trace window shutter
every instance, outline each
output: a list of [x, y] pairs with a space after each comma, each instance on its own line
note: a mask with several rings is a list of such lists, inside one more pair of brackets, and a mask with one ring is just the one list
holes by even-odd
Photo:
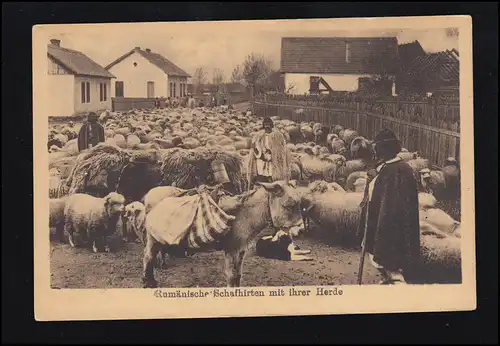
[[81, 82], [81, 103], [85, 103], [86, 101], [85, 86], [85, 82]]

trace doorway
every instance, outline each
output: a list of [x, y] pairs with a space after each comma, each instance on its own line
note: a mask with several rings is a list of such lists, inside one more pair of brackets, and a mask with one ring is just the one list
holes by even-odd
[[147, 98], [153, 98], [155, 97], [154, 90], [154, 82], [150, 81], [148, 81], [147, 84]]

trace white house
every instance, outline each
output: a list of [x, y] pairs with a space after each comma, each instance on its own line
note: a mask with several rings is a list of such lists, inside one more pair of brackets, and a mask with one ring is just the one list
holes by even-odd
[[[285, 90], [292, 94], [309, 94], [312, 80], [324, 80], [335, 91], [354, 91], [358, 90], [360, 78], [368, 78], [374, 75], [384, 75], [395, 79], [398, 72], [398, 45], [396, 37], [372, 37], [368, 38], [350, 37], [309, 37], [291, 38], [282, 38], [280, 71], [284, 76]], [[394, 82], [392, 87], [394, 95], [395, 89]]]
[[49, 97], [48, 104], [48, 116], [70, 116], [93, 111], [97, 112], [102, 110], [111, 109], [111, 98], [109, 93], [111, 84], [111, 78], [115, 77], [100, 65], [82, 53], [77, 51], [61, 47], [60, 40], [52, 39], [48, 45], [47, 55], [48, 65], [48, 93]]
[[187, 95], [187, 79], [190, 75], [160, 54], [154, 53], [149, 49], [142, 50], [139, 46], [135, 48], [117, 59], [105, 67], [117, 78], [112, 88], [112, 97], [143, 98], [168, 97], [177, 97]]

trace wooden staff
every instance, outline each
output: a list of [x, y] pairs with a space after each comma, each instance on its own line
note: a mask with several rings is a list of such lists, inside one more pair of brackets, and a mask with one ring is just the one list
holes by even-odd
[[366, 252], [366, 241], [368, 226], [368, 219], [369, 205], [369, 201], [367, 201], [365, 217], [364, 235], [363, 236], [362, 249], [359, 267], [358, 270], [358, 285], [362, 285], [362, 278], [364, 265], [364, 261]]

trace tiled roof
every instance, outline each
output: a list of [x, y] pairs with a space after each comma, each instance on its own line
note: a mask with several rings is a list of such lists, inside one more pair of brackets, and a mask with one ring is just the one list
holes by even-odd
[[48, 56], [74, 74], [78, 75], [93, 76], [109, 78], [114, 78], [116, 77], [100, 65], [82, 53], [77, 51], [50, 44], [48, 46]]
[[[399, 67], [398, 62], [398, 43], [395, 37], [368, 38], [350, 37], [304, 37], [300, 38], [282, 38], [281, 57], [281, 73], [321, 73], [366, 74], [396, 73]], [[349, 46], [350, 56], [349, 62], [346, 61], [346, 46], [347, 42]]]
[[421, 57], [426, 55], [426, 53], [418, 41], [408, 43], [399, 45], [398, 48], [398, 52], [401, 64], [403, 69], [409, 68], [417, 57]]
[[135, 52], [136, 52], [158, 67], [162, 70], [168, 75], [172, 76], [191, 77], [189, 74], [161, 55], [157, 53], [153, 53], [152, 51], [143, 50], [137, 47], [109, 64], [106, 68], [108, 70], [113, 66], [117, 64]]
[[430, 82], [444, 81], [445, 82], [459, 81], [459, 61], [452, 53], [454, 52], [446, 50], [445, 52], [431, 53], [425, 55], [425, 56], [417, 58], [407, 72], [407, 82], [418, 80], [426, 80]]

